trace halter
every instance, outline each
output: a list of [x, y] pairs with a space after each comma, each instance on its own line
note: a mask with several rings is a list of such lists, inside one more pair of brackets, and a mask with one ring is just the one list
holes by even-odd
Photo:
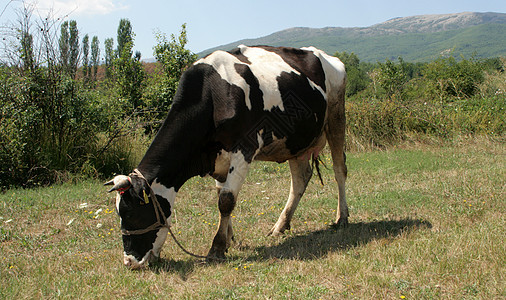
[[[173, 239], [183, 252], [191, 256], [202, 259], [210, 259], [211, 257], [198, 255], [188, 251], [181, 245], [172, 231], [166, 220], [165, 215], [151, 187], [151, 186], [146, 179], [138, 169], [134, 169], [132, 174], [135, 174], [139, 177], [145, 180], [149, 188], [150, 192], [150, 197], [153, 204], [157, 221], [148, 227], [144, 229], [132, 230], [121, 229], [121, 233], [126, 236], [131, 235], [139, 235], [155, 230], [163, 228], [167, 228], [169, 232]], [[225, 261], [225, 259], [213, 257], [212, 259], [221, 261]], [[165, 224], [160, 221], [164, 220]]]
[[[139, 235], [155, 230], [163, 228], [167, 228], [170, 230], [169, 226], [167, 223], [165, 215], [161, 207], [160, 203], [159, 203], [155, 194], [146, 179], [138, 169], [134, 169], [133, 173], [132, 173], [145, 180], [149, 188], [149, 195], [153, 204], [154, 209], [157, 221], [151, 225], [144, 229], [131, 230], [121, 229], [121, 233], [124, 235]], [[161, 220], [165, 220], [163, 224]]]

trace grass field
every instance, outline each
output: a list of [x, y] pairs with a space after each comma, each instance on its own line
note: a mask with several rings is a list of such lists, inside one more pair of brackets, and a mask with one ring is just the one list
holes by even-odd
[[[0, 194], [0, 299], [50, 298], [75, 299], [91, 298], [104, 299], [354, 299], [489, 299], [506, 298], [506, 148], [504, 142], [473, 138], [443, 146], [409, 145], [376, 152], [348, 153], [349, 176], [347, 183], [348, 202], [350, 209], [350, 225], [344, 229], [335, 229], [330, 226], [335, 217], [337, 188], [331, 176], [331, 171], [323, 168], [324, 186], [314, 176], [295, 214], [291, 231], [281, 237], [265, 236], [278, 217], [288, 195], [289, 175], [287, 164], [255, 163], [243, 187], [234, 215], [235, 245], [229, 250], [227, 263], [208, 264], [184, 254], [169, 237], [161, 255], [160, 261], [141, 271], [131, 271], [122, 265], [122, 246], [117, 215], [114, 211], [113, 198], [97, 180], [27, 190], [15, 189]], [[173, 230], [184, 245], [193, 252], [205, 254], [210, 246], [218, 218], [218, 213], [213, 181], [209, 178], [194, 178], [183, 187], [177, 199]], [[330, 161], [327, 154], [322, 160]]]

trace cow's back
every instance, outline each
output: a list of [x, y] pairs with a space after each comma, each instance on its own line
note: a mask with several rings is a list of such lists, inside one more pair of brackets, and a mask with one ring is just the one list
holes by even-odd
[[214, 119], [216, 127], [216, 136], [227, 151], [241, 150], [249, 161], [256, 155], [257, 159], [283, 161], [301, 154], [307, 149], [315, 146], [321, 138], [326, 116], [328, 98], [334, 99], [333, 93], [344, 83], [344, 67], [340, 61], [315, 48], [302, 49], [264, 46], [248, 47], [242, 45], [229, 52], [217, 51], [196, 62], [194, 66], [209, 67], [220, 81], [213, 84]]

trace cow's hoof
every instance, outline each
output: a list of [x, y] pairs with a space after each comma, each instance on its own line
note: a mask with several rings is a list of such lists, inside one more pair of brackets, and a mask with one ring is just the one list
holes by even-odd
[[338, 229], [342, 228], [346, 228], [348, 225], [348, 218], [341, 218], [337, 220], [337, 222], [332, 225], [332, 227]]
[[224, 261], [226, 257], [225, 254], [226, 250], [223, 250], [211, 249], [207, 255], [206, 257], [206, 261], [209, 262], [217, 262]]
[[275, 228], [271, 229], [267, 235], [268, 236], [274, 236], [274, 237], [283, 235], [284, 232], [283, 232], [276, 230], [274, 229]]
[[267, 235], [270, 236], [280, 236], [284, 234], [286, 230], [290, 230], [290, 225], [288, 224], [289, 225], [282, 226], [280, 230], [277, 226], [275, 226], [271, 229]]

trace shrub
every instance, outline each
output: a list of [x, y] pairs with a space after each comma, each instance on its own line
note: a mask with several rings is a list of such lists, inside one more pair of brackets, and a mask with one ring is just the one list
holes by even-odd
[[430, 93], [442, 101], [450, 97], [467, 98], [476, 94], [477, 88], [484, 80], [483, 67], [477, 60], [473, 59], [469, 60], [465, 59], [458, 61], [452, 56], [445, 58], [440, 58], [435, 61], [428, 64], [424, 72], [424, 76], [428, 81], [430, 85]]
[[381, 148], [398, 143], [409, 138], [414, 135], [431, 135], [439, 137], [444, 137], [449, 134], [444, 122], [440, 119], [444, 116], [440, 108], [426, 102], [418, 100], [406, 103], [401, 99], [393, 99], [391, 100], [371, 98], [364, 101], [353, 99], [346, 103], [347, 121], [347, 132], [348, 148], [353, 148], [358, 150], [371, 147], [376, 148]]
[[181, 31], [179, 36], [171, 35], [169, 40], [165, 33], [159, 32], [156, 33], [157, 44], [153, 48], [155, 57], [160, 64], [161, 68], [161, 74], [156, 79], [157, 82], [154, 83], [150, 92], [150, 106], [160, 112], [157, 118], [164, 119], [172, 103], [172, 100], [176, 92], [180, 77], [187, 67], [197, 60], [197, 55], [185, 48], [187, 43], [186, 23], [181, 26]]

